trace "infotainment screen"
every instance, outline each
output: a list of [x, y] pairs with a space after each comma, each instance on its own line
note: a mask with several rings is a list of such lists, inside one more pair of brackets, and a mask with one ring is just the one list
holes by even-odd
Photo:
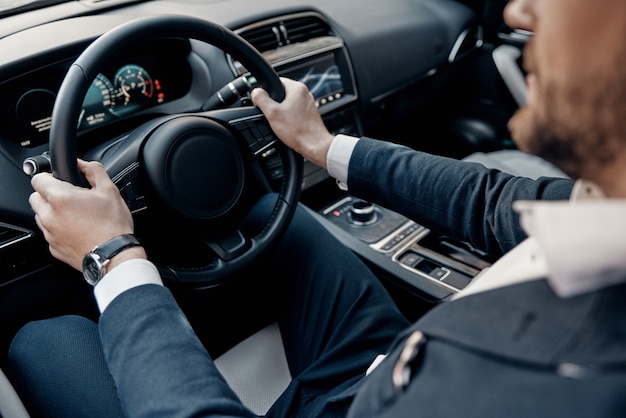
[[341, 73], [335, 59], [333, 54], [327, 54], [302, 64], [279, 71], [280, 75], [303, 82], [309, 88], [319, 106], [338, 99], [342, 97], [344, 90]]

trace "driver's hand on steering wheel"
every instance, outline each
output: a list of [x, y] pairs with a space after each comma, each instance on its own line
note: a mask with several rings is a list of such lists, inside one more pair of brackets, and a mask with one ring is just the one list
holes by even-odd
[[273, 100], [263, 88], [255, 88], [251, 93], [251, 98], [254, 104], [261, 110], [268, 121], [273, 131], [281, 141], [308, 160], [324, 168], [326, 167], [326, 157], [331, 143], [334, 137], [325, 126], [313, 97], [306, 85], [301, 82], [282, 77], [281, 80], [285, 89], [285, 99], [279, 103]]
[[[122, 234], [133, 233], [134, 227], [132, 216], [118, 189], [110, 179], [102, 164], [98, 162], [88, 162], [78, 159], [78, 168], [84, 175], [92, 188], [83, 188], [58, 179], [49, 173], [39, 173], [30, 180], [35, 192], [30, 195], [29, 202], [35, 213], [35, 219], [49, 245], [50, 251], [53, 256], [78, 270], [82, 270], [82, 259], [91, 251], [94, 246], [102, 244], [114, 237]], [[138, 258], [147, 258], [143, 247], [134, 247], [124, 251], [113, 258], [108, 267], [108, 271], [127, 259]]]

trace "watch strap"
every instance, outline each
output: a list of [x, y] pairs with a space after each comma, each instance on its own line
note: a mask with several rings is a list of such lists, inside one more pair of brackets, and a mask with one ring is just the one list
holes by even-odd
[[103, 262], [112, 258], [124, 250], [131, 247], [138, 246], [142, 245], [134, 234], [124, 234], [115, 237], [91, 250], [99, 255]]

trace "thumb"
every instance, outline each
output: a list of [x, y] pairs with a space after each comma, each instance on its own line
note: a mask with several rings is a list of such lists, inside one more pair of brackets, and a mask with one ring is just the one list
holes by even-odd
[[96, 187], [97, 185], [109, 180], [109, 177], [103, 166], [100, 162], [94, 161], [89, 162], [79, 159], [78, 162], [78, 166], [80, 170], [85, 176], [87, 180], [92, 187]]
[[253, 104], [263, 111], [273, 104], [276, 103], [263, 88], [258, 87], [253, 89], [250, 95]]

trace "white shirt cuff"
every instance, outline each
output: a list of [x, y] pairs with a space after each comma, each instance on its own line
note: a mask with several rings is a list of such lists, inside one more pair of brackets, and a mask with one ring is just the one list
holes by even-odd
[[117, 266], [105, 275], [102, 279], [94, 288], [94, 294], [101, 314], [113, 299], [125, 291], [138, 286], [146, 284], [152, 284], [163, 285], [160, 275], [155, 265], [148, 260], [139, 258], [125, 261]]
[[359, 139], [348, 135], [338, 134], [335, 137], [330, 146], [326, 160], [327, 170], [330, 175], [337, 180], [339, 187], [343, 190], [347, 190], [348, 168], [350, 159], [355, 146]]

